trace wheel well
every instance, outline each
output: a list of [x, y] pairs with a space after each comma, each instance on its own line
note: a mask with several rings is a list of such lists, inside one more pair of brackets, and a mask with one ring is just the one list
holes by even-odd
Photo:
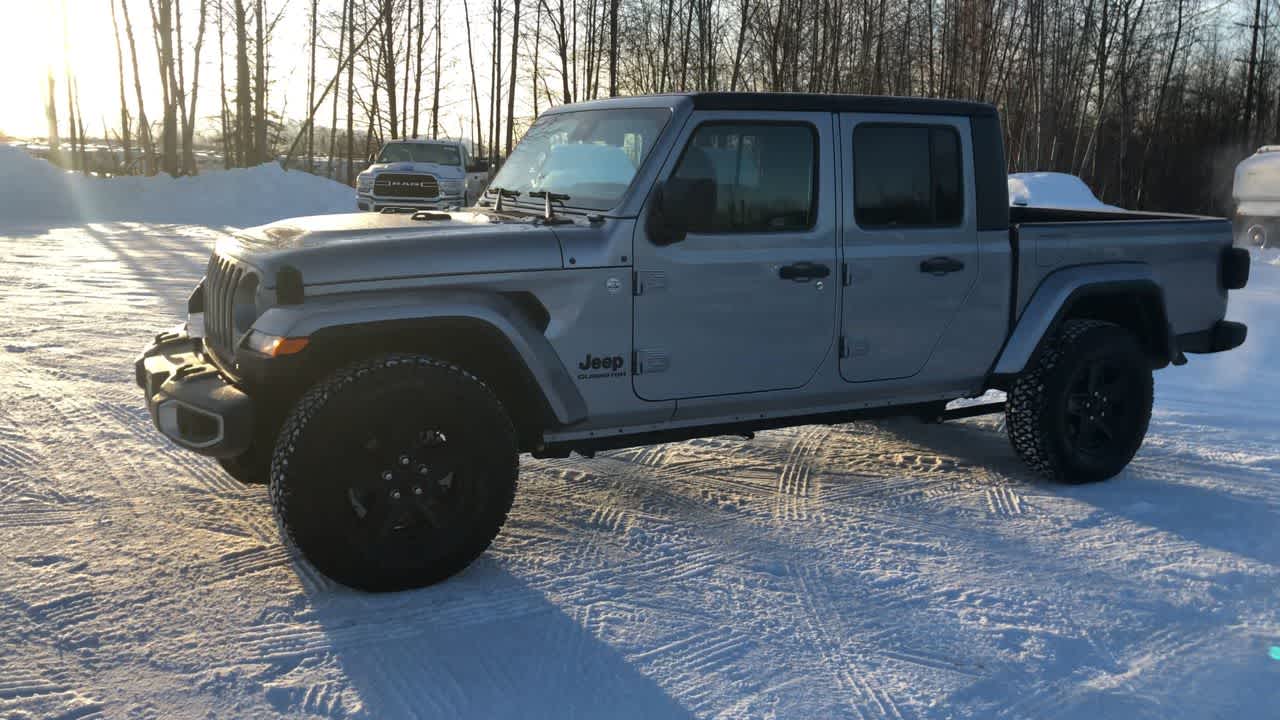
[[1133, 333], [1150, 358], [1155, 368], [1165, 367], [1170, 361], [1169, 328], [1162, 297], [1158, 288], [1151, 286], [1138, 291], [1134, 289], [1085, 293], [1072, 299], [1061, 314], [1054, 330], [1055, 334], [1062, 322], [1071, 319], [1089, 319], [1109, 322], [1124, 328]]
[[308, 351], [304, 372], [309, 382], [313, 382], [341, 367], [361, 359], [392, 352], [419, 353], [456, 365], [479, 378], [494, 392], [507, 410], [517, 431], [521, 451], [529, 450], [540, 440], [542, 430], [554, 423], [554, 414], [533, 377], [510, 342], [496, 328], [482, 321], [466, 318], [447, 318], [426, 320], [392, 321], [324, 329], [314, 334]]

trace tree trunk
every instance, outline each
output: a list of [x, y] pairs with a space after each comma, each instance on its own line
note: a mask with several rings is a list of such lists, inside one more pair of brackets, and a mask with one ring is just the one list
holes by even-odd
[[117, 17], [116, 8], [116, 0], [110, 0], [113, 35], [115, 41], [117, 57], [119, 88], [121, 135], [124, 165], [126, 170], [132, 166], [132, 157], [130, 123], [130, 117], [127, 105], [125, 86], [125, 74], [123, 62], [123, 51]]
[[184, 126], [184, 138], [183, 143], [185, 172], [194, 175], [198, 173], [194, 151], [194, 131], [196, 119], [196, 107], [199, 85], [200, 60], [206, 24], [207, 10], [207, 0], [201, 0], [200, 4], [199, 19], [197, 38], [193, 54], [193, 74], [190, 89], [190, 99], [187, 109], [188, 114]]
[[618, 94], [618, 17], [620, 0], [611, 0], [610, 13], [609, 71], [610, 75], [609, 96], [615, 98]]
[[424, 48], [424, 21], [425, 5], [424, 0], [418, 0], [418, 12], [417, 41], [414, 47], [415, 63], [414, 82], [412, 135], [415, 139], [419, 134], [422, 64]]
[[49, 65], [47, 73], [46, 116], [48, 127], [48, 142], [51, 160], [57, 161], [61, 148], [56, 106], [56, 83], [52, 65]]
[[234, 0], [234, 23], [236, 27], [236, 55], [237, 77], [236, 106], [236, 167], [247, 167], [255, 163], [258, 154], [254, 148], [255, 136], [253, 132], [254, 113], [248, 50], [248, 16], [245, 5], [246, 0]]
[[234, 162], [232, 151], [233, 144], [230, 135], [230, 129], [229, 106], [227, 100], [225, 65], [224, 3], [220, 0], [217, 4], [218, 12], [217, 20], [219, 39], [219, 80], [221, 141], [224, 169], [230, 169]]
[[72, 170], [79, 169], [79, 158], [77, 138], [77, 127], [73, 87], [73, 74], [70, 55], [70, 47], [67, 18], [66, 0], [62, 1], [63, 58], [68, 108], [68, 125], [70, 148], [70, 154], [66, 160]]
[[154, 161], [154, 149], [150, 126], [146, 116], [138, 64], [136, 46], [126, 0], [121, 0], [121, 7], [122, 15], [125, 21], [126, 35], [129, 44], [135, 92], [138, 107], [139, 141], [143, 157], [140, 168], [144, 174], [151, 175], [155, 174]]
[[354, 0], [344, 0], [344, 24], [348, 29], [348, 44], [351, 61], [347, 67], [347, 79], [346, 153], [345, 183], [350, 186], [355, 184], [354, 159], [354, 71], [355, 65], [354, 40], [355, 36], [354, 19]]
[[[436, 38], [435, 65], [432, 107], [432, 126], [431, 133], [433, 139], [439, 137], [439, 117], [442, 68], [442, 0], [436, 0], [435, 11], [434, 33]], [[468, 38], [468, 50], [470, 53], [470, 42]]]
[[383, 0], [381, 8], [382, 56], [383, 78], [387, 100], [387, 110], [389, 122], [389, 132], [392, 139], [399, 138], [399, 120], [396, 93], [397, 89], [394, 22], [394, 0]]
[[161, 80], [164, 91], [164, 105], [162, 135], [162, 168], [165, 173], [175, 177], [179, 173], [178, 159], [177, 110], [174, 96], [177, 91], [174, 80], [173, 28], [172, 23], [172, 0], [157, 0], [158, 24], [155, 31], [159, 34]]
[[514, 104], [517, 72], [518, 45], [520, 13], [520, 0], [514, 0], [511, 51], [509, 85], [508, 89], [507, 126], [504, 155], [509, 156], [513, 145], [515, 117], [514, 119]]
[[[483, 147], [474, 147], [483, 141], [483, 136], [480, 124], [480, 117], [479, 88], [476, 76], [469, 8], [467, 0], [463, 0], [469, 65], [470, 69], [472, 96], [474, 107], [474, 121], [473, 152], [478, 156], [484, 156]], [[437, 89], [439, 71], [437, 62]], [[438, 107], [438, 92], [435, 99]], [[439, 10], [436, 15], [439, 17]], [[438, 4], [442, 0], [437, 0]]]
[[253, 164], [259, 164], [267, 161], [271, 154], [268, 145], [268, 112], [266, 106], [267, 89], [265, 40], [264, 29], [264, 0], [255, 0], [255, 101], [256, 117], [254, 123], [254, 157]]
[[[309, 110], [315, 104], [316, 62], [316, 47], [318, 38], [317, 25], [318, 0], [312, 0], [310, 7], [311, 16], [310, 31], [310, 51], [308, 79], [308, 97], [307, 106]], [[309, 122], [307, 129], [307, 149], [306, 153], [307, 165], [307, 172], [314, 172], [314, 122]]]
[[326, 176], [331, 179], [335, 178], [336, 166], [334, 160], [337, 148], [336, 143], [339, 99], [341, 91], [341, 76], [343, 72], [344, 48], [347, 34], [346, 21], [346, 4], [348, 0], [344, 0], [343, 15], [339, 25], [339, 40], [337, 52], [337, 60], [339, 64], [338, 73], [339, 78], [333, 94], [331, 121], [329, 128], [329, 139], [327, 157]]

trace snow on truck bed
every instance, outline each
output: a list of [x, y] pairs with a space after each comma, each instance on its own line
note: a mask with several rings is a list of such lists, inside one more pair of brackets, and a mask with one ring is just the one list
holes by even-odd
[[[63, 218], [35, 223], [0, 214], [0, 644], [0, 718], [412, 717], [1143, 718], [1274, 717], [1280, 693], [1280, 457], [1279, 268], [1258, 262], [1249, 288], [1233, 295], [1231, 316], [1249, 323], [1252, 336], [1242, 349], [1159, 373], [1151, 435], [1131, 468], [1113, 482], [1087, 487], [1052, 486], [1026, 473], [993, 417], [932, 427], [906, 421], [810, 427], [606, 453], [595, 458], [522, 462], [521, 486], [507, 527], [484, 558], [454, 580], [420, 591], [372, 597], [334, 586], [283, 549], [263, 488], [238, 485], [207, 460], [176, 450], [152, 429], [132, 380], [132, 360], [153, 330], [175, 324], [219, 231], [197, 226]], [[198, 203], [173, 187], [188, 182], [152, 180], [133, 206], [151, 218], [168, 211], [149, 202]], [[215, 224], [247, 224], [270, 219], [229, 206]], [[315, 209], [277, 207], [282, 216]]]

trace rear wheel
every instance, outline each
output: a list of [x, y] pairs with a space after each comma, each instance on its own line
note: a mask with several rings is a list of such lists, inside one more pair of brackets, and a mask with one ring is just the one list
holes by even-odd
[[1031, 468], [1055, 481], [1071, 483], [1097, 482], [1115, 476], [1129, 463], [1141, 445], [1149, 424], [1153, 395], [1151, 364], [1132, 333], [1114, 324], [1089, 320], [1068, 320], [1032, 366], [1016, 379], [1008, 395], [1007, 426], [1012, 446]]
[[417, 355], [390, 355], [350, 365], [306, 393], [287, 420], [275, 450], [271, 476], [271, 498], [282, 528], [302, 554], [318, 569], [341, 584], [370, 591], [399, 590], [433, 584], [462, 570], [487, 548], [503, 524], [514, 497], [518, 464], [515, 430], [500, 402], [482, 382], [455, 366]]

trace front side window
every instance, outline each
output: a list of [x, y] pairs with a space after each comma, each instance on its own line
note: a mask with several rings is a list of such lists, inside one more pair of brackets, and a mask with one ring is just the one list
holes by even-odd
[[453, 166], [462, 166], [462, 159], [458, 147], [454, 145], [449, 145], [425, 143], [390, 143], [383, 147], [378, 158], [379, 163], [407, 162], [430, 163]]
[[693, 134], [672, 177], [684, 181], [710, 181], [714, 188], [714, 200], [705, 215], [695, 218], [690, 230], [703, 233], [767, 232], [806, 230], [813, 226], [816, 215], [816, 132], [809, 124], [731, 123], [703, 124]]
[[930, 126], [867, 124], [858, 126], [853, 132], [855, 214], [858, 224], [863, 228], [959, 226], [963, 218], [963, 200], [961, 146], [957, 132], [951, 126]]
[[599, 210], [611, 209], [620, 201], [670, 117], [670, 110], [663, 108], [616, 109], [577, 111], [544, 115], [537, 120], [514, 150], [490, 186], [527, 195], [531, 192], [547, 191], [568, 196], [565, 206]]

